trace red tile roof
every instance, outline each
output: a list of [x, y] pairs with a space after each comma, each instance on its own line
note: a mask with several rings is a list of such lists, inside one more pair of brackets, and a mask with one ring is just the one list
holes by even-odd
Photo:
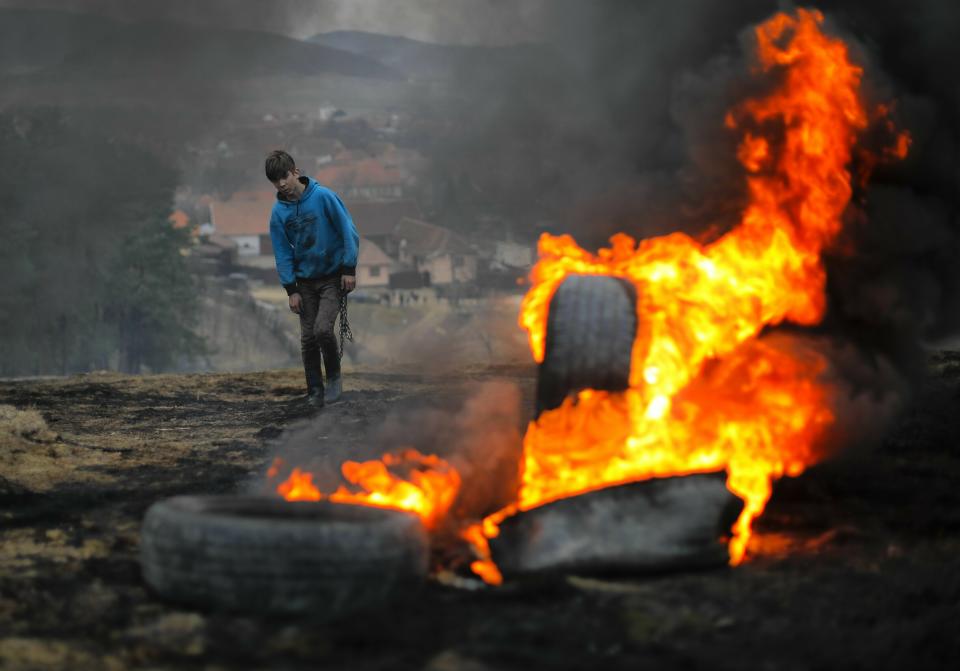
[[367, 158], [343, 163], [336, 163], [320, 168], [316, 174], [317, 181], [333, 189], [348, 187], [369, 187], [402, 185], [404, 181], [402, 172], [395, 166], [388, 165], [375, 158]]
[[392, 234], [396, 240], [406, 240], [406, 252], [418, 256], [428, 257], [443, 254], [471, 254], [475, 253], [473, 249], [461, 236], [446, 228], [410, 218], [404, 218], [397, 224]]
[[241, 236], [265, 234], [269, 232], [269, 223], [270, 215], [273, 204], [276, 200], [276, 191], [268, 189], [261, 191], [250, 191], [238, 192], [226, 201], [214, 200], [210, 203], [211, 219], [217, 234], [229, 236]]
[[184, 228], [188, 226], [189, 222], [189, 217], [182, 209], [177, 209], [170, 215], [169, 220], [175, 229]]
[[405, 218], [422, 218], [422, 213], [416, 202], [411, 200], [396, 200], [392, 201], [346, 201], [346, 205], [360, 234], [366, 237], [389, 236], [400, 221]]

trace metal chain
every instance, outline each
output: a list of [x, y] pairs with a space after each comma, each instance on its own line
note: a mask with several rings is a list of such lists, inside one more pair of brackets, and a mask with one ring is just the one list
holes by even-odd
[[344, 351], [344, 347], [345, 341], [354, 342], [354, 337], [349, 324], [347, 307], [348, 293], [342, 292], [340, 298], [339, 317], [340, 321], [339, 332], [340, 339], [339, 348], [339, 359], [342, 360]]

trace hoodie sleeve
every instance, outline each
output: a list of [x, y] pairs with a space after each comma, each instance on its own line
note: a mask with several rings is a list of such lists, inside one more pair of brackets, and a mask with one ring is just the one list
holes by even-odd
[[345, 275], [352, 276], [356, 274], [359, 246], [359, 235], [350, 215], [340, 198], [335, 194], [331, 194], [326, 203], [326, 213], [333, 226], [339, 233], [343, 242], [343, 259], [340, 271]]
[[271, 214], [269, 227], [277, 271], [282, 285], [289, 295], [297, 292], [296, 279], [294, 273], [294, 259], [293, 248], [288, 239], [284, 230], [281, 218], [275, 210]]

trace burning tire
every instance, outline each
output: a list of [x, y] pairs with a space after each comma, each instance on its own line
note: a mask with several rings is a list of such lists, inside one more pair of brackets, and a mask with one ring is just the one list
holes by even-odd
[[724, 474], [713, 473], [653, 479], [611, 487], [548, 503], [507, 518], [500, 526], [500, 534], [489, 542], [493, 558], [505, 578], [539, 574], [573, 573], [586, 575], [655, 573], [722, 566], [729, 562], [726, 540], [743, 506], [743, 502], [726, 488]]
[[160, 595], [174, 601], [232, 611], [266, 613], [308, 613], [325, 619], [361, 610], [409, 591], [425, 578], [428, 564], [428, 540], [419, 518], [404, 512], [361, 506], [328, 503], [290, 503], [275, 499], [243, 497], [182, 497], [158, 502], [147, 511], [141, 531], [141, 563], [144, 580]]
[[628, 389], [632, 348], [637, 328], [635, 288], [629, 282], [615, 277], [591, 275], [570, 275], [558, 288], [551, 301], [547, 325], [544, 360], [539, 368], [537, 395], [537, 414], [560, 406], [567, 395], [585, 389], [620, 391]]

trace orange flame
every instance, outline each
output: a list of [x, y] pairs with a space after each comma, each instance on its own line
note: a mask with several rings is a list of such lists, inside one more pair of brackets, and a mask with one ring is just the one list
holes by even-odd
[[[331, 501], [363, 504], [400, 509], [418, 513], [427, 528], [433, 528], [447, 512], [458, 494], [461, 482], [458, 472], [444, 460], [434, 455], [425, 456], [411, 448], [396, 454], [386, 454], [381, 461], [347, 462], [341, 467], [344, 477], [363, 491], [356, 492], [342, 486], [329, 497]], [[407, 470], [407, 477], [400, 477], [391, 473], [390, 468]]]
[[[633, 347], [629, 391], [615, 394], [587, 390], [530, 424], [525, 440], [520, 509], [610, 485], [653, 477], [726, 469], [729, 489], [747, 501], [729, 550], [734, 564], [743, 558], [752, 520], [761, 513], [770, 495], [772, 480], [785, 474], [796, 475], [818, 459], [812, 444], [833, 418], [824, 386], [818, 381], [827, 364], [817, 353], [800, 351], [786, 339], [756, 339], [764, 327], [788, 321], [803, 325], [818, 324], [825, 310], [825, 271], [820, 256], [841, 230], [841, 217], [852, 195], [849, 166], [856, 137], [869, 123], [859, 92], [862, 70], [850, 62], [845, 44], [820, 32], [821, 13], [798, 9], [796, 16], [778, 14], [755, 30], [760, 70], [782, 69], [783, 81], [769, 96], [744, 102], [725, 117], [728, 129], [744, 129], [737, 156], [747, 172], [746, 185], [749, 201], [736, 228], [708, 246], [680, 233], [637, 243], [624, 233], [612, 237], [611, 246], [591, 255], [567, 236], [542, 235], [531, 287], [523, 302], [519, 324], [527, 330], [535, 360], [543, 362], [549, 303], [558, 286], [569, 274], [598, 274], [625, 277], [637, 287], [638, 333]], [[910, 138], [901, 133], [894, 152], [904, 155]]]
[[[828, 362], [797, 339], [778, 336], [758, 337], [763, 328], [788, 321], [811, 326], [821, 321], [826, 305], [822, 250], [835, 240], [852, 193], [849, 168], [855, 142], [870, 120], [858, 93], [863, 70], [850, 62], [845, 44], [820, 32], [823, 17], [818, 11], [798, 10], [795, 16], [780, 13], [755, 29], [759, 70], [781, 70], [782, 81], [769, 96], [747, 101], [726, 115], [723, 123], [731, 130], [743, 129], [737, 157], [746, 170], [749, 201], [736, 228], [709, 245], [679, 233], [638, 242], [623, 233], [611, 238], [611, 246], [592, 254], [580, 248], [570, 236], [543, 235], [519, 321], [528, 334], [535, 361], [543, 362], [549, 304], [558, 286], [570, 274], [612, 275], [630, 280], [637, 288], [638, 333], [633, 345], [629, 389], [621, 394], [586, 389], [530, 424], [524, 442], [521, 489], [516, 503], [460, 531], [480, 557], [471, 568], [486, 581], [497, 585], [502, 579], [490, 557], [488, 543], [505, 517], [550, 501], [630, 481], [727, 469], [729, 489], [746, 501], [730, 544], [731, 564], [743, 560], [752, 522], [764, 509], [774, 480], [786, 474], [794, 476], [819, 459], [815, 440], [834, 420], [823, 378]], [[344, 463], [343, 474], [350, 484], [326, 496], [313, 485], [311, 474], [295, 469], [277, 491], [289, 500], [331, 500], [415, 511], [431, 529], [447, 514], [459, 491], [460, 475], [444, 460], [408, 449], [376, 461]], [[883, 156], [903, 158], [910, 146], [909, 134], [901, 133]], [[878, 159], [864, 155], [858, 177], [864, 179]], [[888, 107], [873, 111], [873, 120], [886, 118]]]
[[323, 497], [312, 481], [313, 477], [311, 473], [302, 471], [300, 468], [294, 468], [289, 478], [278, 486], [277, 492], [288, 501], [318, 501]]
[[474, 574], [481, 577], [487, 583], [493, 585], [502, 584], [503, 579], [498, 567], [491, 559], [488, 539], [481, 524], [474, 524], [465, 528], [461, 533], [461, 537], [469, 543], [480, 558], [472, 562], [470, 567]]
[[[288, 501], [317, 501], [325, 499], [335, 502], [360, 504], [408, 511], [418, 514], [427, 528], [433, 528], [446, 514], [458, 494], [461, 482], [459, 474], [445, 461], [434, 455], [426, 456], [413, 449], [407, 449], [396, 453], [387, 454], [379, 461], [356, 462], [348, 461], [342, 465], [343, 476], [354, 488], [343, 485], [329, 495], [323, 494], [312, 482], [312, 474], [295, 467], [288, 478], [277, 487], [277, 492]], [[276, 473], [276, 461], [270, 471]]]

